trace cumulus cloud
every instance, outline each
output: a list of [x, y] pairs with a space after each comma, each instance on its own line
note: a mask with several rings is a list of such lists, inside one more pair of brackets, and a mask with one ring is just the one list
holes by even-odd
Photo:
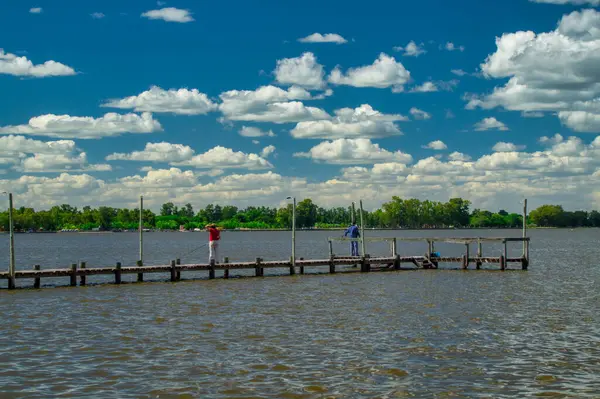
[[194, 19], [189, 11], [184, 9], [179, 9], [172, 7], [168, 7], [157, 10], [152, 10], [142, 13], [140, 16], [152, 20], [163, 20], [167, 22], [187, 23], [194, 21]]
[[124, 109], [132, 109], [137, 112], [169, 113], [187, 115], [199, 115], [206, 114], [217, 109], [217, 104], [211, 101], [206, 94], [200, 92], [196, 89], [191, 90], [182, 88], [165, 90], [157, 86], [153, 86], [148, 90], [143, 92], [136, 96], [132, 96], [121, 99], [112, 99], [103, 104], [102, 107], [106, 107]]
[[275, 135], [272, 130], [264, 131], [259, 128], [255, 127], [241, 126], [243, 127], [239, 130], [239, 134], [244, 137], [275, 137]]
[[329, 74], [328, 82], [338, 85], [347, 85], [357, 87], [391, 88], [395, 92], [402, 92], [406, 83], [410, 80], [410, 73], [400, 62], [396, 62], [395, 58], [383, 53], [381, 53], [378, 59], [370, 65], [348, 69], [344, 74], [338, 66]]
[[461, 69], [452, 69], [451, 72], [456, 75], [461, 77], [467, 75], [468, 73]]
[[422, 84], [423, 85], [413, 87], [410, 91], [411, 92], [415, 93], [435, 92], [439, 91], [439, 90], [435, 83], [431, 82], [426, 82]]
[[112, 166], [105, 164], [88, 164], [87, 154], [83, 152], [79, 154], [48, 154], [40, 153], [23, 159], [19, 165], [15, 166], [15, 170], [26, 173], [39, 173], [62, 172], [68, 171], [72, 172], [77, 171], [90, 171], [101, 172], [112, 171]]
[[540, 112], [555, 111], [563, 123], [574, 130], [583, 132], [598, 131], [594, 121], [600, 112], [600, 80], [595, 67], [600, 61], [600, 12], [592, 9], [587, 9], [564, 15], [555, 30], [538, 34], [532, 31], [520, 31], [513, 33], [506, 33], [496, 39], [496, 51], [489, 55], [480, 68], [486, 78], [510, 78], [505, 85], [497, 88], [490, 94], [482, 96], [471, 96], [466, 107], [472, 109], [479, 107], [485, 109], [500, 107], [513, 111]]
[[469, 155], [459, 152], [452, 152], [448, 157], [450, 161], [467, 162], [471, 160], [471, 158]]
[[509, 130], [504, 123], [500, 122], [494, 117], [487, 117], [482, 120], [474, 125], [476, 131], [498, 130], [503, 131]]
[[39, 14], [43, 12], [43, 9], [40, 7], [32, 7], [34, 8], [30, 8], [29, 12], [33, 14]]
[[394, 50], [399, 52], [403, 51], [403, 56], [408, 56], [417, 57], [427, 52], [424, 48], [424, 47], [423, 43], [419, 44], [415, 43], [415, 41], [410, 41], [405, 47], [397, 46], [399, 47], [394, 47]]
[[493, 151], [498, 152], [515, 152], [520, 151], [525, 149], [527, 147], [524, 145], [516, 145], [512, 143], [508, 142], [499, 142], [494, 145], [493, 150]]
[[274, 166], [261, 156], [251, 153], [247, 154], [240, 151], [236, 152], [231, 149], [220, 146], [217, 146], [202, 154], [198, 154], [187, 160], [179, 162], [171, 162], [175, 166], [188, 166], [202, 169], [243, 169], [252, 170], [269, 169]]
[[323, 142], [313, 147], [306, 153], [297, 153], [293, 156], [309, 158], [317, 162], [322, 162], [332, 164], [371, 164], [379, 162], [391, 162], [408, 163], [412, 162], [412, 156], [401, 151], [391, 152], [382, 148], [377, 144], [372, 143], [370, 139], [338, 139], [336, 140]]
[[543, 3], [561, 5], [568, 5], [566, 4], [575, 5], [587, 5], [596, 6], [594, 7], [600, 6], [600, 0], [529, 0], [529, 1], [537, 3]]
[[260, 110], [243, 114], [234, 115], [230, 115], [226, 118], [233, 121], [268, 122], [277, 123], [277, 124], [326, 119], [331, 117], [326, 112], [319, 108], [306, 106], [301, 102], [296, 101], [292, 102], [278, 103], [267, 104]]
[[274, 153], [275, 153], [276, 149], [276, 147], [272, 145], [270, 145], [262, 149], [260, 156], [264, 158], [267, 158]]
[[439, 150], [445, 150], [447, 149], [447, 145], [442, 141], [440, 140], [437, 140], [433, 141], [422, 147], [426, 149]]
[[74, 69], [61, 63], [52, 60], [46, 61], [42, 64], [35, 64], [24, 56], [20, 57], [10, 53], [6, 53], [4, 49], [0, 48], [0, 74], [7, 74], [15, 76], [41, 78], [46, 77], [75, 75], [76, 73]]
[[459, 46], [458, 46], [451, 42], [447, 42], [444, 47], [447, 51], [459, 51], [463, 52], [465, 49], [465, 47], [461, 45]]
[[114, 153], [106, 157], [106, 160], [111, 161], [119, 160], [136, 161], [163, 162], [169, 163], [182, 161], [190, 159], [194, 156], [195, 152], [191, 147], [180, 144], [173, 144], [166, 142], [161, 142], [159, 143], [147, 143], [143, 151], [135, 151], [131, 153]]
[[413, 117], [414, 119], [419, 120], [426, 120], [431, 119], [431, 115], [428, 113], [415, 107], [414, 107], [410, 109], [410, 113]]
[[331, 43], [342, 44], [347, 43], [347, 40], [342, 37], [341, 35], [333, 33], [322, 34], [318, 33], [314, 33], [306, 37], [298, 39], [299, 42], [306, 43]]
[[305, 52], [300, 57], [277, 60], [276, 67], [274, 71], [276, 81], [281, 84], [286, 85], [295, 85], [311, 89], [321, 89], [325, 87], [324, 76], [325, 73], [322, 65], [318, 63], [316, 56], [311, 52]]
[[399, 128], [394, 122], [409, 120], [405, 116], [397, 114], [384, 114], [375, 110], [368, 104], [363, 104], [355, 109], [345, 108], [335, 110], [335, 118], [312, 121], [301, 122], [289, 133], [295, 138], [327, 139], [342, 138], [373, 138], [393, 136], [402, 134]]
[[94, 19], [101, 19], [105, 18], [105, 14], [101, 12], [95, 12], [89, 15]]
[[114, 113], [108, 113], [99, 118], [89, 117], [78, 117], [67, 115], [59, 115], [49, 114], [31, 118], [27, 125], [5, 126], [0, 128], [0, 134], [19, 134], [67, 138], [90, 139], [97, 139], [105, 137], [117, 136], [122, 134], [129, 133], [141, 134], [161, 131], [162, 127], [159, 122], [153, 119], [152, 114], [148, 113], [144, 113], [140, 115], [134, 114], [127, 114], [123, 115]]

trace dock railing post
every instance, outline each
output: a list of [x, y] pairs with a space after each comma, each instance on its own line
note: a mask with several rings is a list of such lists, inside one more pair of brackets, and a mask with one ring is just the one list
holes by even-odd
[[366, 255], [365, 237], [364, 232], [364, 225], [363, 210], [363, 206], [362, 201], [361, 199], [359, 203], [360, 207], [360, 212], [361, 232], [361, 242], [362, 256], [365, 257]]
[[70, 285], [71, 286], [73, 287], [77, 285], [77, 264], [73, 263], [75, 264], [71, 264], [71, 268]]
[[[143, 196], [140, 196], [140, 201], [139, 222], [139, 260], [143, 265]], [[140, 281], [139, 276], [138, 277], [138, 281]]]
[[116, 264], [115, 273], [115, 284], [121, 284], [121, 262], [117, 262]]
[[170, 267], [170, 280], [171, 282], [175, 282], [176, 280], [176, 262], [175, 260], [171, 260]]

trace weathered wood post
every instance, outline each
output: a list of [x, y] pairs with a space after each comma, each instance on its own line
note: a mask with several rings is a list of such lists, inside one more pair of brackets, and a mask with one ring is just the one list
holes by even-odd
[[[527, 199], [524, 199], [523, 215], [522, 217], [523, 221], [522, 230], [522, 236], [524, 240], [526, 237], [527, 231]], [[526, 254], [526, 245], [525, 241], [523, 241], [523, 258], [525, 258]]]
[[501, 270], [505, 270], [507, 266], [508, 253], [507, 246], [507, 242], [508, 241], [504, 240], [504, 249], [503, 256], [504, 260], [503, 269]]
[[115, 284], [121, 284], [121, 262], [117, 262], [116, 264], [115, 273]]
[[363, 257], [366, 255], [366, 246], [365, 241], [364, 226], [363, 211], [363, 207], [362, 200], [359, 201], [360, 208], [360, 212], [361, 230], [361, 246]]
[[295, 269], [294, 265], [295, 263], [292, 256], [291, 258], [290, 256], [290, 267], [289, 269], [290, 275], [295, 275]]
[[369, 260], [370, 256], [368, 255], [363, 255], [362, 259], [361, 260], [361, 272], [370, 272], [371, 270], [371, 266]]
[[525, 248], [525, 253], [522, 259], [522, 270], [527, 270], [529, 265], [529, 242], [527, 239], [525, 242], [524, 240]]
[[[143, 196], [140, 196], [140, 200], [139, 221], [139, 261], [143, 263]], [[139, 278], [138, 276], [138, 281], [140, 281]]]
[[[478, 239], [478, 243], [477, 256], [479, 258], [483, 257], [482, 244], [482, 243], [479, 237]], [[481, 267], [482, 263], [481, 259], [478, 259], [476, 262], [476, 268], [479, 270]]]
[[397, 253], [397, 241], [395, 237], [394, 237], [391, 242], [391, 249], [392, 257], [396, 257]]
[[[229, 277], [229, 268], [226, 268], [224, 269], [223, 278], [228, 279]], [[229, 258], [227, 257], [224, 258], [224, 263], [225, 265], [229, 264]]]
[[209, 270], [209, 279], [214, 279], [215, 277], [215, 269], [216, 261], [213, 257], [213, 259], [210, 259]]
[[[177, 269], [176, 276], [177, 281], [181, 280], [181, 272], [182, 271], [178, 270]], [[176, 261], [176, 265], [181, 265], [181, 261], [180, 258], [177, 258]]]
[[175, 260], [171, 260], [170, 267], [170, 280], [171, 282], [175, 282], [176, 280], [176, 262]]
[[8, 289], [16, 289], [16, 281], [15, 276], [16, 272], [15, 259], [14, 234], [13, 206], [13, 197], [12, 193], [8, 193], [9, 199], [9, 207], [8, 211], [9, 221], [9, 264]]
[[255, 271], [255, 276], [259, 277], [263, 275], [263, 270], [261, 266], [260, 267], [262, 259], [257, 257], [255, 261], [256, 262]]
[[470, 246], [468, 242], [464, 245], [466, 245], [466, 251], [464, 256], [463, 265], [463, 269], [468, 269], [469, 264], [470, 250]]
[[506, 268], [506, 260], [503, 254], [502, 256], [501, 254], [500, 259], [500, 267], [503, 272]]
[[[80, 286], [85, 286], [86, 284], [86, 276], [85, 274], [81, 274], [80, 279]], [[84, 272], [85, 272], [86, 266], [86, 262], [82, 261], [80, 264], [79, 268]]]
[[401, 266], [400, 257], [397, 251], [397, 240], [394, 236], [392, 243], [392, 255], [394, 258], [394, 269], [396, 270], [400, 270]]
[[332, 255], [330, 255], [329, 262], [329, 271], [331, 274], [335, 274], [336, 270], [335, 264], [334, 261], [334, 256]]
[[71, 264], [70, 287], [71, 285], [72, 287], [77, 285], [77, 264]]
[[431, 261], [431, 255], [433, 252], [434, 245], [433, 241], [428, 239], [428, 254], [427, 258]]
[[[137, 282], [143, 282], [144, 276], [143, 272], [139, 272], [137, 276]], [[136, 264], [138, 267], [142, 267], [143, 266], [143, 262], [142, 260], [138, 260], [136, 263]]]
[[[34, 288], [39, 289], [40, 287], [40, 277], [35, 277], [34, 282]], [[41, 268], [40, 265], [34, 265], [34, 270], [36, 271], [40, 271]]]
[[332, 258], [333, 256], [333, 244], [331, 239], [328, 239], [329, 249], [329, 257]]

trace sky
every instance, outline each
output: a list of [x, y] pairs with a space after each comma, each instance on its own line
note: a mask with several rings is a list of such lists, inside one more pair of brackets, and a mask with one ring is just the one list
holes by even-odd
[[320, 206], [345, 206], [362, 199], [366, 209], [374, 210], [393, 196], [444, 201], [457, 196], [471, 200], [473, 208], [518, 211], [525, 197], [533, 208], [546, 203], [561, 204], [567, 209], [599, 209], [600, 201], [600, 0], [507, 0], [500, 2], [473, 0], [424, 0], [417, 2], [368, 1], [241, 2], [70, 0], [4, 0], [0, 17], [0, 191], [14, 192], [15, 205], [46, 209], [55, 205], [135, 207], [141, 194], [147, 206], [157, 210], [163, 202], [190, 203], [197, 209], [212, 204], [283, 206], [288, 196], [313, 199]]

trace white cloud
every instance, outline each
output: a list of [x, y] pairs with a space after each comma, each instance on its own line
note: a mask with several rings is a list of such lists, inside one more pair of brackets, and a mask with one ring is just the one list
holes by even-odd
[[408, 163], [412, 162], [412, 156], [400, 151], [393, 152], [380, 148], [378, 144], [374, 144], [368, 139], [336, 139], [338, 140], [322, 142], [310, 149], [308, 153], [297, 153], [293, 156], [309, 158], [314, 161], [335, 164], [371, 164], [379, 162], [391, 162]]
[[164, 162], [168, 163], [173, 162], [178, 162], [191, 159], [194, 156], [195, 152], [191, 147], [180, 144], [173, 144], [166, 142], [161, 142], [159, 143], [147, 143], [143, 151], [135, 151], [131, 153], [114, 153], [106, 157], [106, 160], [111, 161], [119, 160], [138, 161], [160, 162]]
[[498, 130], [503, 131], [509, 130], [504, 123], [500, 122], [494, 117], [487, 117], [482, 120], [474, 125], [476, 131]]
[[41, 173], [73, 171], [98, 171], [103, 172], [112, 170], [112, 166], [105, 164], [100, 164], [88, 165], [87, 153], [83, 152], [77, 155], [67, 154], [47, 154], [39, 153], [27, 158], [23, 159], [19, 165], [15, 167], [16, 171], [27, 173]]
[[414, 107], [410, 109], [410, 113], [413, 117], [414, 119], [419, 120], [426, 120], [431, 119], [431, 115], [428, 113], [415, 107]]
[[543, 3], [559, 5], [568, 5], [566, 4], [575, 5], [584, 5], [588, 4], [592, 6], [600, 6], [600, 0], [529, 0], [529, 1], [537, 3]]
[[540, 112], [529, 112], [523, 111], [522, 113], [521, 111], [521, 116], [525, 118], [540, 118], [544, 117], [544, 113]]
[[103, 104], [102, 107], [107, 107], [123, 109], [132, 109], [137, 112], [169, 113], [187, 115], [199, 115], [206, 114], [217, 109], [217, 104], [211, 101], [206, 94], [200, 92], [196, 89], [189, 90], [184, 88], [165, 90], [157, 86], [153, 86], [148, 90], [143, 92], [136, 96], [132, 96], [121, 99], [112, 99]]
[[141, 116], [136, 114], [128, 114], [122, 115], [114, 113], [108, 113], [99, 118], [87, 117], [78, 117], [67, 115], [59, 115], [49, 114], [31, 118], [27, 125], [8, 126], [0, 127], [0, 134], [20, 134], [66, 138], [91, 139], [95, 139], [106, 137], [116, 136], [127, 133], [135, 133], [140, 134], [161, 131], [162, 127], [158, 121], [154, 120], [150, 113], [143, 113]]
[[341, 35], [332, 33], [322, 34], [318, 33], [314, 33], [306, 37], [297, 40], [300, 42], [305, 43], [331, 43], [342, 44], [347, 43], [347, 40], [342, 37]]
[[274, 166], [265, 159], [256, 154], [251, 153], [247, 154], [240, 151], [235, 153], [232, 149], [218, 146], [202, 154], [198, 154], [187, 160], [179, 162], [171, 162], [175, 166], [188, 166], [197, 168], [212, 169], [243, 169], [252, 170], [269, 169]]
[[343, 138], [373, 138], [393, 136], [402, 134], [399, 128], [394, 122], [409, 120], [406, 117], [398, 114], [384, 114], [375, 110], [369, 104], [363, 104], [355, 109], [347, 108], [339, 109], [335, 111], [336, 116], [332, 119], [325, 119], [321, 120], [300, 122], [290, 133], [294, 138], [328, 139]]
[[32, 7], [34, 8], [30, 8], [29, 12], [33, 14], [39, 14], [43, 12], [43, 9], [40, 7]]
[[487, 95], [470, 97], [467, 105], [467, 109], [503, 107], [508, 110], [530, 112], [556, 111], [564, 124], [577, 131], [597, 131], [594, 121], [600, 113], [600, 78], [595, 67], [600, 61], [600, 12], [592, 9], [587, 9], [564, 15], [555, 30], [537, 34], [531, 31], [521, 31], [513, 33], [506, 33], [496, 39], [496, 52], [488, 56], [480, 68], [487, 78], [509, 78], [508, 82]]
[[142, 13], [141, 16], [152, 20], [157, 20], [159, 19], [168, 22], [186, 23], [194, 21], [194, 19], [189, 11], [190, 10], [179, 9], [172, 7], [168, 7], [157, 10], [152, 10]]
[[591, 133], [596, 133], [600, 132], [600, 113], [593, 113], [582, 111], [560, 111], [558, 114], [561, 123], [573, 130], [578, 132]]
[[323, 79], [325, 73], [322, 65], [318, 63], [317, 59], [312, 52], [305, 52], [300, 57], [277, 60], [276, 67], [274, 71], [276, 81], [284, 85], [295, 85], [311, 89], [321, 89], [325, 87], [325, 83]]
[[498, 152], [517, 152], [525, 149], [527, 147], [524, 145], [516, 145], [512, 143], [508, 142], [499, 142], [494, 145], [493, 150], [493, 151]]
[[244, 137], [275, 137], [275, 135], [272, 130], [264, 131], [259, 128], [255, 127], [251, 127], [243, 126], [242, 127], [239, 131], [239, 134]]
[[451, 42], [447, 42], [444, 48], [448, 51], [459, 51], [463, 52], [465, 49], [465, 47], [461, 45], [462, 46], [458, 46]]
[[124, 186], [137, 188], [141, 187], [146, 188], [164, 188], [187, 187], [191, 187], [197, 185], [197, 177], [193, 171], [183, 171], [177, 168], [149, 170], [144, 177], [138, 175], [125, 177], [119, 180]]
[[447, 149], [447, 145], [442, 141], [440, 140], [437, 140], [433, 141], [422, 147], [426, 149], [439, 150], [445, 150]]
[[423, 85], [413, 87], [410, 91], [411, 92], [415, 93], [435, 92], [439, 91], [439, 90], [435, 83], [431, 82], [426, 82], [422, 84]]
[[19, 154], [31, 154], [35, 153], [44, 154], [52, 154], [69, 153], [75, 150], [75, 142], [71, 140], [50, 141], [46, 142], [27, 138], [23, 136], [16, 136], [11, 135], [7, 136], [0, 136], [0, 156], [19, 156]]
[[23, 56], [19, 57], [13, 54], [4, 52], [4, 49], [0, 48], [0, 74], [7, 74], [15, 76], [32, 77], [40, 78], [44, 77], [61, 76], [68, 76], [77, 74], [73, 68], [58, 62], [51, 60], [47, 61], [42, 64], [34, 65], [30, 60]]
[[385, 88], [392, 87], [393, 92], [402, 92], [406, 83], [410, 80], [410, 73], [400, 62], [396, 62], [395, 58], [383, 53], [381, 53], [378, 59], [371, 65], [348, 69], [344, 74], [338, 66], [332, 71], [328, 78], [329, 82], [338, 85], [347, 85], [355, 87], [364, 87]]
[[272, 145], [270, 145], [262, 149], [260, 156], [264, 158], [268, 158], [271, 155], [276, 151], [276, 147]]
[[404, 47], [399, 46], [394, 48], [395, 51], [404, 51], [403, 55], [406, 56], [412, 56], [417, 57], [421, 55], [426, 53], [427, 51], [424, 50], [424, 46], [422, 42], [420, 45], [415, 43], [414, 41], [411, 41]]
[[306, 106], [300, 101], [291, 102], [267, 104], [264, 109], [237, 115], [230, 115], [226, 118], [230, 120], [239, 121], [264, 122], [269, 122], [281, 124], [324, 119], [331, 118], [326, 112], [319, 108]]
[[95, 12], [89, 15], [94, 19], [101, 19], [105, 18], [105, 14], [101, 12]]
[[448, 157], [450, 161], [465, 162], [467, 162], [471, 160], [471, 158], [469, 155], [459, 152], [452, 152]]
[[446, 114], [445, 115], [446, 119], [451, 119], [455, 118], [455, 117], [454, 113], [450, 110], [446, 110]]
[[468, 73], [461, 69], [452, 69], [451, 72], [456, 75], [461, 77], [467, 75]]

